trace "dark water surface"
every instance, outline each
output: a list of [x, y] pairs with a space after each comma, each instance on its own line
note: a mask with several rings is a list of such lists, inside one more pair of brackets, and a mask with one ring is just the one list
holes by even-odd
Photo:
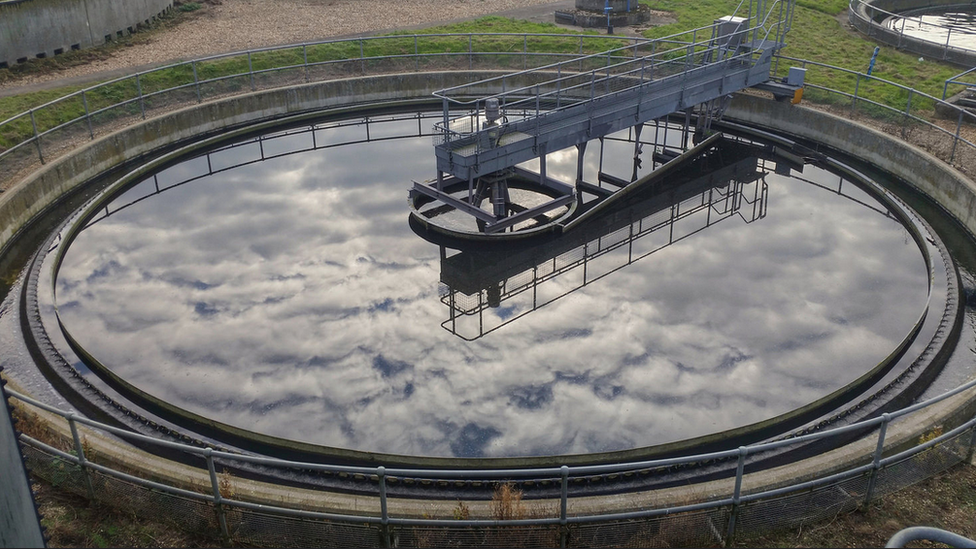
[[[466, 296], [455, 268], [457, 253], [422, 240], [408, 227], [407, 187], [435, 175], [428, 121], [404, 116], [371, 123], [322, 124], [313, 132], [298, 129], [227, 147], [167, 169], [119, 196], [70, 246], [57, 282], [57, 301], [64, 326], [93, 356], [137, 387], [178, 406], [249, 430], [342, 448], [430, 456], [514, 456], [600, 452], [657, 444], [732, 428], [782, 414], [844, 386], [881, 361], [907, 335], [926, 303], [927, 272], [917, 244], [875, 199], [838, 176], [810, 165], [790, 175], [776, 175], [771, 162], [743, 159], [753, 176], [677, 191], [678, 206], [650, 204], [634, 223], [598, 240], [497, 265], [493, 286]], [[606, 142], [605, 172], [630, 177], [634, 147], [625, 134]], [[548, 173], [570, 183], [574, 178], [576, 151], [549, 154]], [[596, 180], [598, 147], [587, 149], [587, 179]], [[643, 173], [650, 167], [651, 145], [645, 145]]]

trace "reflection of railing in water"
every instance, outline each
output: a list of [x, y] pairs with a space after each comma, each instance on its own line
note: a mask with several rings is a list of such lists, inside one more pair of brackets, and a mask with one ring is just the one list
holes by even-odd
[[[101, 214], [88, 222], [85, 229], [142, 201], [167, 191], [210, 176], [252, 164], [300, 153], [343, 146], [415, 137], [426, 137], [431, 135], [431, 125], [424, 129], [423, 120], [439, 119], [440, 113], [418, 111], [409, 115], [383, 115], [379, 117], [366, 116], [352, 120], [322, 123], [277, 132], [234, 143], [214, 149], [195, 157], [188, 157], [186, 161], [198, 158], [206, 158], [207, 164], [205, 171], [169, 185], [160, 186], [158, 172], [136, 184], [137, 186], [152, 178], [155, 190], [147, 195], [141, 196], [111, 210], [108, 207], [114, 203], [107, 204]], [[366, 135], [364, 139], [353, 139], [323, 144], [318, 143], [316, 131], [355, 126], [363, 126]], [[246, 160], [216, 169], [213, 168], [212, 156], [231, 150], [240, 149], [254, 144], [258, 145], [257, 156], [248, 156]], [[295, 137], [296, 135], [311, 134], [310, 141], [311, 145], [272, 154], [266, 152], [264, 145], [279, 139]], [[412, 120], [417, 120], [416, 132], [402, 131], [393, 136], [375, 137], [370, 136], [370, 127], [378, 124], [402, 122]]]
[[[765, 217], [768, 191], [764, 169], [758, 169], [760, 158], [750, 157], [632, 206], [612, 219], [619, 220], [596, 235], [582, 227], [578, 236], [564, 235], [555, 243], [521, 253], [483, 254], [462, 252], [449, 257], [442, 246], [441, 301], [449, 308], [449, 317], [441, 326], [465, 340], [477, 339], [656, 252], [696, 234], [725, 219], [738, 216], [747, 224]], [[539, 286], [582, 267], [581, 280], [550, 298], [539, 299]], [[594, 277], [590, 277], [587, 268], [590, 261], [626, 247], [627, 255], [622, 263]], [[667, 229], [667, 240], [662, 244], [635, 254], [634, 242]], [[705, 213], [704, 225], [684, 234], [675, 231], [675, 223]], [[517, 305], [503, 308], [503, 303], [529, 291], [533, 292], [530, 301], [520, 313]], [[486, 320], [485, 311], [491, 308], [499, 309], [499, 313]], [[477, 325], [470, 329], [468, 319]]]

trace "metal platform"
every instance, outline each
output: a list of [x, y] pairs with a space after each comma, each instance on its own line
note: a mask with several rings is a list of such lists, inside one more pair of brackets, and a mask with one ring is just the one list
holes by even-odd
[[[794, 0], [774, 0], [739, 4], [742, 14], [723, 17], [710, 26], [659, 39], [562, 62], [442, 90], [434, 94], [443, 100], [443, 120], [434, 127], [437, 176], [430, 184], [415, 183], [412, 191], [457, 206], [458, 200], [441, 192], [447, 180], [467, 181], [470, 191], [464, 209], [485, 221], [486, 232], [498, 231], [496, 224], [510, 213], [495, 202], [490, 217], [480, 214], [475, 195], [480, 179], [536, 158], [540, 159], [539, 184], [547, 182], [545, 154], [574, 146], [580, 149], [576, 185], [580, 189], [588, 185], [583, 179], [582, 158], [587, 142], [633, 126], [639, 133], [644, 123], [684, 111], [690, 121], [693, 111], [700, 135], [724, 110], [734, 92], [769, 82], [774, 54], [782, 47], [792, 19]], [[451, 117], [460, 109], [470, 109], [465, 115]], [[610, 182], [622, 188], [630, 182]], [[495, 194], [505, 195], [503, 188]]]

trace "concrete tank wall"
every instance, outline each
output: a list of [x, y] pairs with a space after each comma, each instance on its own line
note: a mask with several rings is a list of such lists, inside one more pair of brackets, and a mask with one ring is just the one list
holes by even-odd
[[[317, 110], [432, 97], [433, 91], [497, 75], [491, 72], [439, 72], [427, 74], [407, 74], [356, 78], [303, 85], [273, 90], [197, 105], [151, 119], [95, 141], [69, 155], [52, 162], [0, 196], [0, 247], [5, 246], [22, 226], [65, 193], [115, 166], [141, 158], [155, 150], [259, 122]], [[965, 225], [971, 233], [976, 234], [976, 185], [961, 173], [926, 152], [867, 127], [827, 113], [753, 96], [737, 95], [725, 118], [762, 128], [814, 141], [863, 159], [900, 178], [938, 202]]]
[[872, 0], [859, 2], [854, 10], [850, 12], [849, 23], [859, 31], [879, 42], [918, 54], [930, 59], [939, 59], [968, 68], [976, 64], [976, 52], [961, 48], [904, 35], [898, 30], [886, 28], [881, 24], [888, 15], [884, 12], [912, 15], [931, 12], [951, 12], [955, 11], [970, 12], [976, 11], [976, 0], [961, 2], [957, 0]]
[[128, 34], [141, 25], [145, 25], [173, 6], [173, 0], [10, 0], [0, 2], [0, 67], [13, 65], [31, 58], [48, 57], [74, 49], [87, 48], [105, 43], [106, 39]]
[[899, 178], [940, 204], [966, 227], [970, 233], [976, 235], [976, 185], [963, 174], [925, 151], [872, 129], [827, 113], [746, 95], [738, 95], [724, 117], [772, 132], [782, 133], [816, 142], [868, 162]]

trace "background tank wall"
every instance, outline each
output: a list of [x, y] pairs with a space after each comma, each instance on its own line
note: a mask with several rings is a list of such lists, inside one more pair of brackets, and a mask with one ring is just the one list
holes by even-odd
[[28, 59], [39, 57], [50, 57], [63, 52], [104, 44], [106, 39], [128, 34], [140, 26], [145, 25], [173, 6], [173, 0], [11, 0], [0, 2], [0, 66], [10, 66]]

